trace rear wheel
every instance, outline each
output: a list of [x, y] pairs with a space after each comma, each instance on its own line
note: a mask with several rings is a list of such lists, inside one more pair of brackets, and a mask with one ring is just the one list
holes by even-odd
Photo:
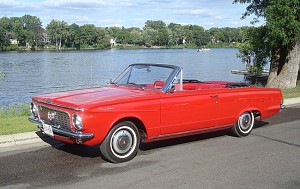
[[244, 112], [244, 113], [240, 115], [237, 121], [234, 125], [231, 130], [235, 136], [241, 137], [246, 136], [250, 134], [253, 128], [254, 124], [254, 116], [252, 112]]
[[133, 123], [128, 121], [124, 121], [124, 122], [119, 123], [113, 127], [100, 146], [100, 150], [105, 159], [114, 163], [119, 163], [128, 161], [132, 159], [136, 156], [138, 150], [140, 139], [139, 133], [136, 127]]

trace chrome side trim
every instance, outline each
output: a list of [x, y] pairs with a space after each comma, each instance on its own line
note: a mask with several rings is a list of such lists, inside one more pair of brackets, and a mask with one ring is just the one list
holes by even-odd
[[[54, 133], [59, 135], [60, 134], [64, 136], [66, 136], [77, 139], [87, 139], [95, 137], [93, 133], [76, 133], [67, 131], [53, 127], [52, 128], [52, 129]], [[31, 116], [27, 119], [30, 121], [38, 125], [41, 130], [43, 129], [41, 127], [42, 123], [39, 119], [36, 119], [32, 116]]]
[[79, 111], [85, 111], [82, 109], [76, 108], [68, 106], [61, 105], [59, 104], [55, 104], [47, 102], [47, 99], [46, 101], [38, 100], [34, 98], [32, 100], [37, 102], [46, 104], [58, 107], [72, 110]]
[[173, 137], [182, 135], [183, 136], [199, 134], [204, 133], [211, 132], [215, 131], [222, 130], [232, 127], [234, 125], [225, 125], [227, 126], [222, 126], [210, 128], [195, 130], [190, 131], [186, 131], [175, 133], [168, 134], [156, 136], [149, 138], [152, 139], [169, 138], [173, 138]]

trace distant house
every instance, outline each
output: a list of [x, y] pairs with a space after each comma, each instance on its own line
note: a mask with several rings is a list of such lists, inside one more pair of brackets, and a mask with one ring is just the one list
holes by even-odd
[[116, 39], [112, 38], [110, 40], [111, 47], [112, 46], [116, 45]]
[[4, 32], [4, 34], [6, 38], [9, 42], [10, 44], [17, 45], [19, 44], [18, 40], [13, 38], [13, 33], [11, 32]]
[[46, 32], [42, 32], [42, 43], [50, 43], [50, 37]]
[[19, 41], [16, 39], [9, 39], [10, 43], [10, 44], [17, 45], [19, 44]]

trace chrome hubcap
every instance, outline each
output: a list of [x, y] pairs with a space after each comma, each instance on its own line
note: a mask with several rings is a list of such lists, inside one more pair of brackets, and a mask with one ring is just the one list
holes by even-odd
[[243, 114], [242, 114], [239, 119], [239, 126], [242, 131], [247, 132], [249, 131], [247, 130], [250, 130], [253, 124], [253, 122], [251, 114], [247, 113]]
[[112, 153], [116, 156], [120, 158], [125, 158], [131, 155], [135, 148], [136, 148], [137, 142], [137, 137], [133, 129], [129, 127], [125, 126], [121, 126], [123, 127], [118, 128], [113, 134], [111, 138], [110, 145]]
[[113, 138], [112, 145], [115, 152], [121, 155], [127, 153], [131, 148], [133, 141], [131, 134], [126, 130], [118, 130], [120, 131], [116, 132]]

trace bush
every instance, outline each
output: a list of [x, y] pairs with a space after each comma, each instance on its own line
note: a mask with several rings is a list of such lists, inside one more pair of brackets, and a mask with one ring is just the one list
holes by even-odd
[[1, 106], [0, 109], [0, 118], [9, 117], [27, 116], [31, 115], [30, 114], [30, 110], [29, 105], [24, 103], [19, 103], [21, 104], [17, 104], [11, 105], [7, 107]]
[[5, 50], [8, 51], [18, 51], [23, 49], [17, 45], [14, 45], [10, 44], [12, 45], [8, 45]]

